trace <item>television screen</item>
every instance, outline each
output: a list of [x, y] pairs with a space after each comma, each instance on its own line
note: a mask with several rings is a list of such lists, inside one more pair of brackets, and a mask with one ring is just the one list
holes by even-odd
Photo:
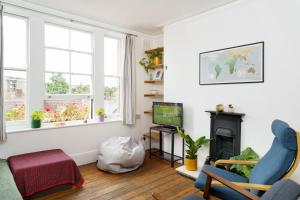
[[152, 118], [153, 124], [155, 124], [169, 126], [174, 127], [178, 127], [182, 128], [183, 124], [183, 107], [182, 103], [175, 103], [157, 102], [153, 102], [153, 106], [152, 108], [153, 116], [152, 114], [153, 120]]

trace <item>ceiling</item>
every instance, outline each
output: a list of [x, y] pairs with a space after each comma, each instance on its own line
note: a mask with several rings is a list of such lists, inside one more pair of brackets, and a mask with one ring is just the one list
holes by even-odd
[[237, 0], [25, 0], [25, 1], [48, 7], [54, 9], [66, 12], [95, 20], [140, 32], [153, 35], [162, 33], [162, 27], [167, 24], [198, 14], [202, 13], [211, 9], [227, 4]]

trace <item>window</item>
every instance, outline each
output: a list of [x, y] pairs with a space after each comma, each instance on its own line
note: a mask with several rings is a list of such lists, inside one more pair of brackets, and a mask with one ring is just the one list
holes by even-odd
[[4, 96], [5, 118], [6, 121], [11, 122], [25, 120], [26, 100], [26, 82], [28, 62], [27, 59], [27, 20], [24, 18], [8, 15], [3, 16], [3, 36], [4, 76]]
[[45, 122], [52, 122], [76, 120], [87, 119], [90, 115], [90, 102], [93, 92], [93, 62], [92, 39], [92, 35], [89, 33], [72, 29], [49, 24], [45, 24], [45, 79], [46, 95], [47, 97], [44, 103], [45, 110], [47, 111]]
[[105, 37], [104, 40], [104, 72], [105, 76], [104, 83], [105, 87], [104, 96], [104, 105], [105, 111], [107, 115], [116, 115], [120, 113], [120, 63], [121, 58], [120, 53], [120, 40], [118, 39], [113, 38], [109, 37]]

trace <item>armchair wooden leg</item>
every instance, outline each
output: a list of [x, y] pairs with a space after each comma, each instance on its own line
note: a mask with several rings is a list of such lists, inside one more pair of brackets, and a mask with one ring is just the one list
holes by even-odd
[[205, 189], [203, 196], [204, 199], [209, 200], [210, 191], [211, 187], [212, 177], [208, 176], [207, 176], [206, 180]]

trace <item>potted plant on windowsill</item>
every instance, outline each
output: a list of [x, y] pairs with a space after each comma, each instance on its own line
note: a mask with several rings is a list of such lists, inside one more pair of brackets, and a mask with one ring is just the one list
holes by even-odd
[[42, 111], [36, 111], [32, 113], [31, 118], [32, 118], [31, 125], [32, 128], [40, 128], [41, 126], [42, 119], [44, 118], [44, 112]]
[[185, 166], [186, 170], [192, 171], [196, 171], [198, 167], [197, 166], [197, 154], [198, 150], [202, 147], [202, 145], [206, 144], [211, 140], [209, 139], [208, 139], [204, 136], [201, 137], [194, 141], [189, 135], [184, 133], [183, 131], [178, 128], [177, 129], [178, 133], [184, 140], [188, 148], [186, 150], [185, 162]]
[[105, 114], [104, 108], [100, 108], [96, 110], [96, 113], [98, 117], [98, 121], [100, 122], [104, 122]]

